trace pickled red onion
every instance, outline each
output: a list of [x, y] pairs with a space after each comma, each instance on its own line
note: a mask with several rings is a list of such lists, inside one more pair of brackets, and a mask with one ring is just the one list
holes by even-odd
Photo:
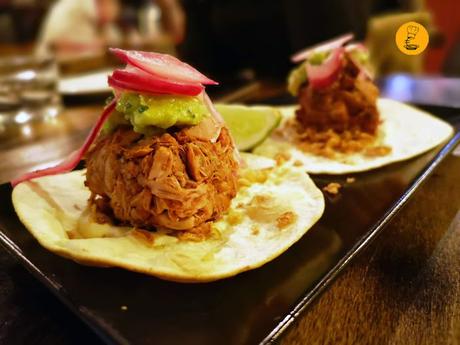
[[226, 123], [225, 122], [222, 116], [217, 110], [209, 97], [205, 91], [203, 94], [203, 99], [205, 104], [212, 115], [220, 125], [224, 125]]
[[[125, 90], [158, 94], [177, 94], [195, 96], [201, 93], [204, 89], [203, 84], [217, 84], [187, 64], [171, 56], [163, 54], [132, 51], [126, 51], [119, 49], [111, 49], [115, 54], [128, 64], [125, 70], [116, 70], [108, 79], [109, 85], [113, 87], [116, 95]], [[105, 108], [81, 148], [71, 153], [69, 157], [55, 166], [27, 173], [11, 181], [13, 187], [22, 182], [47, 175], [53, 175], [70, 171], [75, 168], [96, 138], [104, 123], [116, 106], [116, 98]], [[207, 134], [214, 137], [219, 135], [222, 127], [222, 119], [215, 109], [208, 104], [212, 117], [215, 129]], [[210, 102], [206, 94], [205, 99], [206, 103]]]
[[27, 173], [11, 181], [11, 185], [14, 187], [19, 183], [43, 176], [52, 175], [68, 172], [74, 169], [88, 150], [94, 141], [106, 120], [115, 108], [116, 104], [115, 98], [104, 110], [86, 138], [84, 144], [77, 150], [72, 152], [69, 157], [57, 165], [55, 166]]
[[310, 84], [313, 88], [323, 88], [328, 86], [334, 82], [337, 78], [342, 67], [342, 58], [344, 53], [344, 49], [342, 46], [331, 51], [330, 55], [326, 59], [322, 64], [318, 65], [312, 65], [307, 61], [306, 67], [307, 71], [307, 77]]
[[331, 50], [338, 48], [342, 46], [346, 43], [353, 39], [354, 35], [352, 33], [348, 33], [338, 37], [316, 45], [305, 49], [295, 54], [291, 58], [291, 62], [297, 63], [307, 59], [314, 52], [321, 52]]
[[152, 75], [153, 77], [157, 77], [177, 82], [208, 85], [217, 85], [218, 83], [208, 78], [191, 66], [170, 55], [151, 52], [135, 51], [127, 51], [116, 48], [111, 48], [110, 51], [127, 64], [134, 66]]
[[[221, 127], [225, 126], [225, 122], [221, 115], [217, 110], [208, 95], [204, 92], [203, 96], [204, 98], [205, 103], [208, 108], [208, 109], [214, 118]], [[230, 139], [231, 138], [234, 151], [234, 156], [237, 162], [239, 163], [241, 167], [245, 167], [246, 165], [239, 152], [238, 148], [237, 148], [232, 135], [230, 135]], [[214, 141], [219, 137], [217, 136]], [[220, 135], [220, 131], [219, 129], [219, 133]]]
[[181, 83], [157, 77], [154, 77], [143, 71], [135, 67], [130, 66], [123, 70], [119, 69], [115, 70], [109, 78], [108, 82], [110, 86], [132, 91], [159, 94], [174, 94], [195, 96], [201, 93], [205, 87], [198, 83], [191, 84]]
[[346, 52], [350, 52], [354, 50], [368, 51], [368, 50], [363, 43], [359, 42], [354, 42], [346, 45], [345, 48]]
[[345, 45], [345, 50], [347, 55], [350, 60], [360, 71], [362, 75], [371, 80], [375, 77], [373, 75], [372, 73], [367, 66], [360, 61], [357, 57], [352, 54], [353, 51], [357, 50], [366, 53], [368, 52], [368, 49], [361, 43], [353, 43], [346, 46]]
[[202, 140], [208, 140], [214, 143], [216, 142], [219, 136], [224, 123], [220, 115], [214, 107], [207, 94], [204, 92], [200, 96], [207, 108], [211, 116], [205, 118], [198, 124], [185, 129], [186, 133], [190, 136]]

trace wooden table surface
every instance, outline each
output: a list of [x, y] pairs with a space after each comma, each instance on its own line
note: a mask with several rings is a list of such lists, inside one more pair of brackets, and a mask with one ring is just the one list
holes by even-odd
[[[379, 238], [363, 251], [306, 313], [288, 331], [282, 342], [286, 344], [460, 344], [460, 152], [449, 156], [394, 219]], [[49, 292], [0, 248], [0, 344], [97, 344], [101, 342]], [[11, 124], [0, 128], [0, 182], [5, 182], [18, 174], [64, 157], [83, 142], [86, 133], [100, 111], [100, 106], [73, 107], [55, 118], [45, 119], [24, 125]]]
[[367, 248], [358, 257], [320, 298], [287, 333], [282, 344], [460, 344], [460, 156], [459, 152], [446, 159], [373, 243]]

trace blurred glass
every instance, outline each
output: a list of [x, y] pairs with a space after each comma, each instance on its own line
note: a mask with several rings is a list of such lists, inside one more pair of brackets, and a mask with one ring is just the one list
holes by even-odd
[[12, 121], [21, 124], [25, 123], [38, 118], [54, 117], [58, 114], [61, 107], [61, 97], [57, 90], [58, 74], [58, 70], [56, 62], [52, 56], [12, 56], [0, 58], [0, 122], [8, 122]]

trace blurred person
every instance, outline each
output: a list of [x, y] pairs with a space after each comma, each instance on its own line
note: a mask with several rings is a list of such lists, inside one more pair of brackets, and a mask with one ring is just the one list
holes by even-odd
[[120, 44], [122, 38], [121, 33], [116, 24], [116, 22], [120, 14], [121, 8], [118, 0], [58, 0], [49, 11], [42, 27], [36, 53], [42, 54], [52, 51], [56, 53], [58, 57], [63, 56], [79, 54], [86, 55], [91, 55], [103, 53], [106, 45], [116, 45]]

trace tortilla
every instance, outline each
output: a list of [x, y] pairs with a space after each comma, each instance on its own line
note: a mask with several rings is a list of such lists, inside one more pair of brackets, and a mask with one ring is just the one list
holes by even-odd
[[152, 232], [125, 227], [119, 227], [107, 224], [98, 224], [91, 220], [87, 206], [90, 191], [84, 186], [84, 170], [53, 176], [47, 176], [19, 184], [13, 191], [12, 198], [15, 209], [21, 221], [42, 246], [55, 253], [84, 264], [100, 266], [115, 266], [155, 276], [162, 279], [183, 282], [207, 282], [229, 277], [245, 271], [259, 267], [281, 254], [302, 237], [321, 216], [324, 210], [324, 197], [305, 172], [289, 163], [277, 165], [270, 159], [244, 154], [248, 166], [241, 171], [240, 183], [241, 187], [229, 210], [222, 219], [214, 223], [211, 237], [201, 241], [181, 239], [163, 230]]
[[[447, 123], [425, 112], [400, 102], [388, 99], [379, 99], [377, 104], [382, 121], [377, 139], [380, 145], [389, 146], [392, 150], [388, 155], [371, 157], [358, 153], [339, 156], [333, 159], [315, 155], [302, 151], [296, 147], [294, 143], [276, 137], [272, 135], [253, 151], [256, 154], [273, 158], [280, 153], [287, 154], [294, 161], [299, 161], [303, 163], [307, 172], [315, 174], [346, 174], [365, 171], [381, 167], [393, 163], [409, 159], [425, 152], [444, 142], [452, 136], [454, 132], [453, 128]], [[282, 108], [283, 118], [280, 129], [287, 120], [295, 116], [296, 106]]]

